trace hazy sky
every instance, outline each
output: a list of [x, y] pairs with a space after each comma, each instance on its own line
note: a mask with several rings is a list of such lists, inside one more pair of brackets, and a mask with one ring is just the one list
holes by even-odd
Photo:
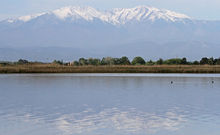
[[0, 20], [7, 18], [12, 17], [30, 14], [36, 13], [53, 10], [64, 6], [74, 5], [85, 6], [91, 6], [100, 9], [109, 9], [118, 7], [123, 8], [133, 7], [139, 5], [146, 5], [155, 7], [159, 8], [163, 8], [171, 10], [182, 13], [187, 14], [187, 15], [197, 19], [216, 20], [220, 20], [220, 0], [1, 0], [0, 3]]

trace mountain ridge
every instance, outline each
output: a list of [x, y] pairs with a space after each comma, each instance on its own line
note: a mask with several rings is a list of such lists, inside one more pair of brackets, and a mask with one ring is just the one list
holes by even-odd
[[127, 23], [130, 21], [138, 21], [140, 22], [145, 20], [152, 21], [152, 22], [158, 19], [162, 19], [166, 21], [174, 22], [179, 21], [183, 21], [184, 19], [191, 20], [192, 20], [192, 18], [186, 15], [174, 12], [169, 10], [156, 8], [147, 6], [137, 6], [133, 8], [115, 8], [111, 10], [101, 11], [91, 7], [70, 6], [66, 6], [68, 7], [65, 7], [48, 12], [40, 13], [24, 16], [19, 17], [14, 19], [7, 19], [6, 21], [10, 23], [13, 23], [17, 21], [27, 22], [42, 16], [45, 15], [53, 15], [57, 17], [57, 19], [65, 20], [66, 19], [71, 17], [72, 21], [79, 19], [83, 19], [87, 21], [93, 21], [94, 19], [98, 19], [104, 22], [109, 23], [115, 25], [122, 25]]
[[36, 60], [43, 60], [48, 58], [55, 59], [66, 59], [84, 57], [102, 57], [106, 56], [119, 57], [124, 55], [130, 57], [137, 56], [141, 56], [153, 59], [164, 58], [185, 57], [192, 59], [195, 58], [208, 57], [219, 57], [220, 43], [220, 21], [206, 21], [193, 19], [185, 15], [176, 13], [168, 10], [155, 8], [144, 6], [139, 6], [132, 8], [118, 8], [108, 11], [100, 11], [90, 7], [66, 7], [51, 11], [51, 12], [42, 13], [29, 16], [23, 16], [13, 20], [7, 20], [0, 23], [0, 60], [8, 58], [12, 60], [22, 58]]

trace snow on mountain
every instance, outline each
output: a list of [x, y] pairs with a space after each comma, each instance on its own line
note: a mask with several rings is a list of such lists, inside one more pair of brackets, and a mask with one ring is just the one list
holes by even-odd
[[37, 14], [36, 14], [24, 16], [19, 17], [15, 19], [8, 19], [7, 22], [12, 23], [16, 22], [17, 21], [27, 22], [31, 20], [41, 16], [47, 13], [39, 13]]
[[111, 18], [110, 20], [115, 24], [124, 24], [130, 21], [142, 21], [147, 20], [154, 21], [157, 19], [162, 19], [166, 21], [170, 21], [173, 22], [182, 20], [186, 19], [190, 19], [191, 18], [183, 14], [181, 14], [167, 10], [161, 10], [156, 8], [144, 6], [137, 6], [139, 7], [132, 8], [128, 8], [114, 9], [112, 13]]
[[52, 13], [58, 17], [58, 18], [63, 19], [68, 18], [72, 18], [72, 20], [82, 18], [88, 21], [92, 21], [94, 18], [98, 18], [104, 21], [108, 21], [105, 19], [107, 19], [106, 15], [103, 13], [91, 7], [83, 7], [85, 8], [79, 7], [63, 7], [65, 8], [58, 9], [54, 11], [50, 12]]
[[49, 12], [45, 13], [41, 13], [27, 16], [23, 16], [16, 19], [9, 19], [8, 22], [11, 23], [16, 22], [17, 20], [21, 21], [26, 22], [30, 21], [43, 15], [54, 15], [59, 19], [64, 20], [68, 18], [69, 18], [73, 21], [79, 19], [83, 19], [87, 21], [92, 21], [95, 19], [101, 20], [101, 21], [115, 25], [119, 25], [128, 23], [134, 21], [140, 22], [143, 21], [151, 21], [153, 22], [160, 19], [171, 22], [182, 21], [186, 19], [192, 19], [186, 15], [163, 9], [159, 9], [151, 7], [145, 6], [139, 6], [132, 8], [117, 8], [112, 10], [106, 11], [101, 11], [94, 9], [96, 8], [88, 7], [80, 7], [71, 6], [62, 8]]
[[21, 21], [27, 22], [40, 16], [44, 15], [46, 13], [38, 13], [40, 14], [36, 14], [27, 16], [22, 16], [17, 19]]
[[27, 58], [27, 59], [32, 58], [36, 60], [49, 58], [67, 59], [83, 57], [95, 57], [112, 56], [114, 57], [127, 56], [131, 57], [136, 56], [142, 56], [148, 58], [164, 58], [182, 56], [180, 57], [196, 58], [200, 58], [204, 56], [208, 56], [219, 57], [220, 43], [219, 34], [220, 36], [220, 21], [204, 21], [192, 19], [186, 15], [177, 13], [172, 11], [145, 6], [139, 6], [132, 8], [118, 8], [106, 11], [102, 11], [89, 7], [81, 7], [69, 6], [52, 11], [43, 13], [20, 17], [15, 19], [11, 19], [0, 22], [0, 58], [8, 58], [12, 59]]

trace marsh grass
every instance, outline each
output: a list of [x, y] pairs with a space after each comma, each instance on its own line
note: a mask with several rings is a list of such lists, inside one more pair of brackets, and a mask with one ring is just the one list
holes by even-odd
[[53, 64], [24, 64], [22, 65], [0, 65], [0, 73], [220, 73], [220, 66], [202, 65], [163, 65], [143, 66], [131, 66], [133, 65], [119, 66], [68, 66]]

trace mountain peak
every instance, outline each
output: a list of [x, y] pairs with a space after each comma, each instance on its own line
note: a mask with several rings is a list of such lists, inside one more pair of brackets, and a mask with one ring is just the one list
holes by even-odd
[[174, 12], [169, 10], [156, 8], [142, 5], [143, 6], [137, 6], [133, 8], [116, 8], [105, 12], [97, 10], [94, 8], [87, 6], [88, 7], [73, 6], [69, 6], [58, 9], [50, 12], [37, 14], [33, 15], [19, 17], [18, 19], [11, 19], [7, 21], [11, 23], [12, 23], [16, 21], [17, 20], [25, 22], [27, 22], [31, 20], [39, 17], [46, 14], [50, 15], [54, 15], [59, 19], [64, 20], [69, 17], [72, 21], [79, 19], [83, 19], [87, 21], [93, 21], [94, 19], [98, 19], [104, 22], [113, 24], [114, 25], [120, 25], [125, 24], [131, 22], [142, 22], [148, 21], [163, 20], [171, 22], [182, 21], [186, 19], [190, 19], [191, 18], [186, 15]]
[[128, 8], [114, 9], [115, 14], [114, 17], [115, 18], [122, 23], [126, 23], [128, 21], [134, 20], [139, 21], [143, 21], [147, 20], [154, 21], [158, 19], [162, 19], [168, 21], [174, 22], [176, 21], [180, 21], [184, 19], [189, 19], [191, 18], [186, 15], [174, 12], [169, 10], [154, 8], [155, 7], [142, 6], [138, 6], [133, 8]]
[[73, 6], [70, 6], [62, 8], [55, 10], [51, 12], [56, 15], [58, 18], [63, 19], [70, 17], [77, 19], [78, 18], [82, 18], [88, 20], [86, 21], [91, 20], [95, 17], [99, 17], [101, 14], [101, 12], [100, 12], [95, 9], [91, 7], [85, 7]]

